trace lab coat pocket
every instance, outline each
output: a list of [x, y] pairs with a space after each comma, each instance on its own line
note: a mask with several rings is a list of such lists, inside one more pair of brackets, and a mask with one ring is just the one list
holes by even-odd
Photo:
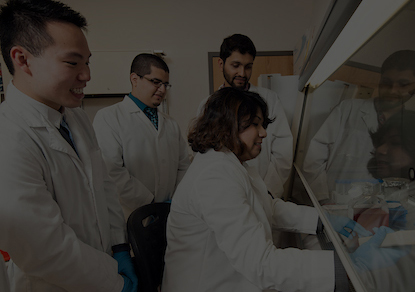
[[101, 152], [102, 151], [98, 148], [99, 149], [92, 150], [90, 154], [91, 163], [92, 169], [92, 179], [94, 187], [94, 190], [99, 191], [103, 188], [104, 176], [105, 170], [106, 172], [106, 167], [103, 160]]

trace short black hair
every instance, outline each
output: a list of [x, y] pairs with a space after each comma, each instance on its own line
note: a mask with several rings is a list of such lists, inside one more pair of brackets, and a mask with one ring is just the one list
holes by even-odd
[[151, 66], [161, 69], [168, 73], [169, 73], [169, 69], [167, 65], [163, 59], [153, 54], [146, 53], [142, 53], [142, 54], [137, 55], [134, 59], [131, 66], [130, 74], [135, 73], [139, 76], [145, 76], [143, 75], [151, 74]]
[[60, 2], [52, 0], [8, 0], [5, 4], [0, 7], [0, 33], [1, 51], [5, 62], [10, 73], [14, 75], [15, 72], [10, 54], [12, 47], [19, 45], [35, 56], [40, 56], [45, 48], [53, 44], [53, 40], [46, 30], [47, 23], [56, 22], [70, 23], [75, 25], [80, 28], [85, 30], [87, 25], [87, 21], [80, 13], [75, 11], [68, 6]]
[[234, 34], [224, 39], [220, 48], [220, 58], [225, 62], [228, 57], [235, 51], [239, 51], [239, 53], [244, 54], [248, 53], [249, 54], [255, 59], [256, 55], [256, 49], [254, 44], [250, 38], [244, 35], [240, 34]]
[[412, 70], [412, 71], [415, 76], [415, 51], [413, 50], [401, 50], [393, 53], [387, 58], [386, 58], [381, 67], [381, 74], [389, 70], [396, 69], [400, 71], [408, 70]]

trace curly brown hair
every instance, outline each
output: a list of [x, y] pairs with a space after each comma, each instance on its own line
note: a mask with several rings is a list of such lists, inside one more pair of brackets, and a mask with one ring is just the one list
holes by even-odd
[[238, 135], [252, 124], [257, 114], [258, 109], [261, 111], [264, 118], [263, 126], [265, 130], [269, 123], [273, 122], [273, 119], [268, 118], [268, 107], [265, 101], [257, 93], [245, 91], [230, 87], [226, 87], [217, 91], [207, 100], [202, 115], [195, 120], [189, 131], [188, 137], [188, 141], [193, 151], [203, 153], [212, 148], [217, 151], [226, 148], [233, 152], [238, 156], [244, 152], [245, 147]]

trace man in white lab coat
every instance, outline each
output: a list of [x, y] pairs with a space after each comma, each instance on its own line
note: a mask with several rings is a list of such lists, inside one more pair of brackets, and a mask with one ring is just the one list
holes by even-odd
[[[224, 39], [220, 49], [219, 66], [225, 78], [225, 83], [220, 87], [233, 87], [258, 93], [267, 102], [269, 109], [269, 116], [275, 119], [274, 123], [270, 124], [267, 130], [268, 134], [268, 138], [262, 146], [262, 151], [258, 157], [247, 162], [251, 166], [255, 167], [266, 184], [269, 192], [274, 198], [278, 197], [282, 197], [284, 191], [283, 186], [289, 176], [292, 164], [293, 154], [293, 140], [291, 131], [282, 105], [276, 93], [268, 89], [252, 85], [249, 81], [251, 77], [253, 64], [256, 54], [256, 49], [250, 38], [244, 35], [239, 34], [235, 34]], [[200, 117], [207, 99], [207, 98], [200, 103], [197, 114]]]
[[137, 280], [126, 242], [125, 224], [116, 194], [116, 187], [109, 179], [92, 126], [87, 116], [79, 107], [84, 96], [83, 89], [90, 78], [88, 63], [91, 54], [85, 37], [82, 31], [86, 26], [85, 18], [62, 3], [50, 0], [10, 0], [1, 7], [0, 18], [1, 49], [6, 64], [13, 78], [7, 88], [6, 99], [0, 106], [0, 183], [2, 190], [0, 194], [0, 249], [8, 252], [11, 258], [7, 268], [11, 291], [55, 292], [60, 291], [136, 291]]
[[5, 292], [9, 292], [10, 290], [8, 277], [7, 276], [6, 265], [2, 257], [0, 257], [0, 287], [1, 291]]
[[121, 102], [98, 111], [93, 123], [100, 146], [110, 175], [116, 183], [118, 188], [120, 201], [126, 218], [137, 208], [146, 204], [171, 200], [176, 187], [184, 175], [190, 163], [187, 145], [182, 136], [177, 122], [165, 113], [158, 111], [158, 107], [162, 102], [169, 87], [169, 70], [167, 65], [160, 57], [150, 54], [140, 54], [133, 60], [130, 73], [130, 79], [132, 86], [132, 91]]
[[375, 132], [389, 117], [400, 113], [404, 108], [404, 104], [415, 94], [415, 51], [409, 50], [402, 50], [394, 53], [385, 60], [381, 68], [381, 79], [379, 85], [379, 96], [371, 99], [352, 99], [341, 102], [332, 112], [311, 141], [307, 151], [303, 166], [304, 173], [317, 199], [323, 203], [330, 201], [331, 192], [336, 188], [336, 180], [366, 180], [373, 179], [367, 169], [367, 164], [372, 155], [373, 146], [369, 132]]

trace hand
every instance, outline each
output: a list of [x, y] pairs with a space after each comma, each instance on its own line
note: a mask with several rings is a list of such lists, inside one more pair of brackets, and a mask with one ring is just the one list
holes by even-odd
[[132, 291], [134, 292], [138, 290], [136, 289], [134, 290], [132, 281], [127, 277], [124, 275], [122, 275], [122, 276], [124, 280], [124, 284], [123, 288], [121, 292], [128, 292]]
[[375, 234], [372, 238], [360, 246], [355, 252], [350, 255], [353, 262], [356, 266], [359, 271], [378, 269], [385, 268], [394, 265], [400, 258], [404, 256], [410, 251], [410, 247], [388, 248], [379, 248], [384, 239], [387, 233], [392, 233], [394, 232], [391, 228], [384, 226], [379, 227], [381, 228], [374, 228]]
[[[362, 226], [358, 223], [354, 221], [349, 218], [343, 216], [339, 216], [326, 212], [325, 215], [335, 231], [340, 233], [348, 238], [352, 235], [353, 232], [355, 232], [360, 236], [371, 236], [372, 234], [371, 232], [367, 230]], [[352, 232], [352, 233], [346, 230], [345, 228], [349, 228]]]
[[[408, 212], [402, 205], [399, 206], [395, 208], [389, 208], [389, 227], [394, 228], [392, 229], [398, 230], [405, 229], [407, 222], [406, 215], [407, 217]], [[389, 203], [399, 203], [399, 201], [386, 201]]]
[[138, 281], [133, 263], [130, 255], [128, 251], [122, 251], [114, 253], [113, 257], [117, 260], [118, 264], [118, 273], [122, 275], [124, 277], [125, 283], [124, 287], [125, 289], [127, 284], [126, 277], [130, 280], [132, 286], [131, 288], [132, 290], [124, 290], [126, 291], [137, 291], [138, 287]]

